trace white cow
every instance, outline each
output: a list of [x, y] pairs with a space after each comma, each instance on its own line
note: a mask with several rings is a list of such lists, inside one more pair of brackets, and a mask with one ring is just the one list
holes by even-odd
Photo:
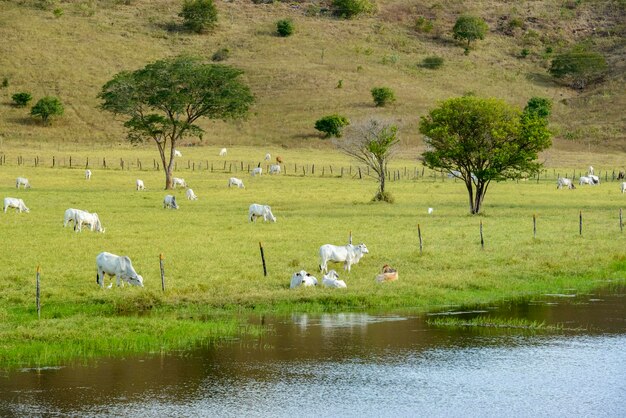
[[196, 200], [198, 199], [193, 190], [194, 189], [188, 188], [186, 191], [186, 196], [188, 200]]
[[263, 171], [261, 167], [255, 167], [250, 173], [253, 177], [257, 175], [257, 173], [260, 177], [262, 175], [262, 171]]
[[317, 286], [318, 282], [317, 279], [307, 272], [303, 270], [294, 274], [291, 279], [290, 287], [291, 289], [299, 287], [306, 287]]
[[176, 202], [175, 196], [169, 194], [165, 196], [164, 201], [164, 208], [178, 209], [179, 208]]
[[130, 258], [126, 256], [119, 256], [106, 252], [102, 252], [96, 256], [97, 272], [96, 282], [103, 288], [105, 275], [114, 276], [115, 274], [118, 288], [120, 285], [120, 279], [132, 285], [143, 287], [143, 277], [137, 274], [132, 265]]
[[16, 208], [19, 213], [24, 212], [28, 213], [30, 211], [29, 210], [24, 203], [22, 199], [7, 197], [4, 200], [3, 209], [4, 213], [6, 213], [8, 208]]
[[593, 179], [591, 177], [587, 176], [581, 176], [579, 179], [579, 185], [589, 184], [590, 185], [594, 185]]
[[270, 161], [271, 159], [271, 154], [269, 153], [268, 152], [265, 156], [265, 161]]
[[76, 213], [81, 212], [88, 213], [88, 212], [80, 210], [80, 209], [69, 208], [65, 211], [64, 215], [64, 219], [63, 226], [66, 227], [70, 222], [74, 222], [75, 221]]
[[281, 166], [277, 164], [271, 164], [269, 168], [269, 174], [280, 174], [281, 172]]
[[143, 180], [139, 179], [137, 179], [136, 182], [136, 190], [138, 191], [142, 190], [145, 190], [145, 186]]
[[621, 189], [622, 195], [626, 190], [626, 182], [622, 182], [621, 185]]
[[86, 171], [85, 169], [85, 177], [88, 181], [89, 179], [90, 181], [92, 174], [91, 170], [87, 169]]
[[103, 228], [97, 213], [91, 213], [79, 210], [74, 213], [74, 228], [76, 232], [81, 232], [83, 224], [89, 225], [89, 230], [104, 233], [105, 229]]
[[178, 150], [176, 148], [174, 151], [174, 156], [177, 157], [182, 157], [182, 153]]
[[242, 180], [234, 177], [230, 177], [232, 178], [229, 178], [228, 187], [235, 186], [239, 188], [245, 188], [245, 187]]
[[16, 188], [18, 188], [19, 190], [20, 185], [24, 186], [24, 188], [30, 188], [31, 186], [28, 179], [23, 177], [17, 177], [16, 180]]
[[320, 262], [320, 270], [323, 272], [328, 272], [327, 265], [328, 261], [339, 262], [344, 262], [344, 270], [350, 271], [352, 264], [357, 264], [363, 255], [369, 253], [368, 249], [364, 243], [356, 245], [349, 244], [344, 246], [337, 246], [329, 244], [322, 245], [319, 250]]
[[564, 187], [568, 188], [569, 189], [575, 189], [575, 187], [573, 183], [570, 179], [566, 178], [562, 178], [560, 176], [557, 180], [557, 189], [561, 189]]
[[222, 148], [219, 153], [219, 156], [222, 157], [226, 156], [227, 154], [227, 150], [226, 148]]
[[173, 188], [177, 188], [175, 187], [180, 186], [186, 188], [188, 187], [184, 179], [182, 178], [173, 177], [172, 180], [172, 184]]
[[599, 177], [592, 174], [588, 175], [588, 177], [592, 179], [593, 184], [598, 184], [600, 183], [600, 179]]
[[261, 217], [266, 221], [270, 220], [272, 222], [276, 222], [277, 218], [273, 214], [271, 210], [270, 206], [266, 205], [254, 204], [249, 205], [249, 213], [248, 217], [251, 222], [256, 221], [256, 218]]
[[333, 288], [347, 288], [346, 282], [342, 280], [338, 280], [339, 276], [335, 270], [330, 270], [327, 274], [323, 276], [322, 283], [323, 286]]
[[[457, 178], [462, 180], [463, 179], [462, 174], [460, 171], [456, 170], [451, 170], [447, 175], [448, 178]], [[477, 178], [475, 174], [474, 173], [470, 173], [470, 175], [473, 181], [476, 182], [477, 180]]]

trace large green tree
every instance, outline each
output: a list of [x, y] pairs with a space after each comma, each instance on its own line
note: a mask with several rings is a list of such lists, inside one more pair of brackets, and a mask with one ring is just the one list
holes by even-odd
[[595, 52], [585, 51], [571, 51], [554, 56], [548, 71], [553, 77], [563, 80], [572, 87], [578, 89], [584, 89], [588, 84], [596, 82], [602, 79], [606, 73], [608, 66], [606, 60], [603, 55]]
[[422, 160], [429, 168], [443, 170], [449, 172], [458, 171], [467, 188], [469, 199], [470, 214], [478, 214], [481, 210], [484, 197], [491, 182], [531, 175], [538, 172], [542, 166], [537, 160], [538, 153], [551, 145], [551, 135], [547, 127], [548, 122], [547, 118], [532, 110], [522, 111], [494, 98], [486, 99], [468, 96], [446, 100], [421, 119], [419, 130], [425, 137], [427, 149], [422, 155]]
[[178, 142], [186, 136], [200, 136], [204, 131], [195, 124], [199, 118], [220, 119], [235, 119], [245, 116], [254, 99], [248, 87], [239, 80], [242, 71], [225, 65], [207, 64], [198, 58], [183, 56], [153, 62], [142, 69], [131, 72], [126, 71], [119, 73], [102, 87], [98, 97], [103, 100], [102, 109], [128, 117], [124, 125], [128, 130], [128, 137], [131, 142], [154, 141], [158, 148], [166, 178], [165, 189], [171, 189], [174, 164], [174, 150]]

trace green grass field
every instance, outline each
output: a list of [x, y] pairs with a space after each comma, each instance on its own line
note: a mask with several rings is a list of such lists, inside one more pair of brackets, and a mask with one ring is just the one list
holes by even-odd
[[[539, 181], [495, 183], [489, 188], [482, 216], [468, 216], [467, 194], [462, 183], [425, 173], [425, 178], [403, 178], [388, 185], [396, 200], [394, 205], [368, 202], [377, 188], [374, 180], [354, 178], [346, 173], [351, 162], [335, 151], [267, 149], [273, 153], [286, 151], [287, 175], [251, 178], [246, 171], [235, 173], [185, 169], [178, 170], [199, 197], [199, 201], [187, 202], [182, 189], [175, 192], [181, 209], [163, 210], [163, 175], [161, 171], [94, 167], [91, 181], [84, 180], [84, 168], [50, 168], [48, 163], [36, 167], [7, 164], [0, 167], [0, 197], [22, 197], [31, 213], [0, 213], [0, 287], [0, 364], [47, 364], [74, 359], [185, 348], [217, 339], [260, 330], [245, 325], [245, 315], [270, 312], [363, 310], [374, 311], [409, 310], [422, 312], [447, 306], [495, 302], [545, 292], [581, 292], [604, 284], [609, 280], [623, 280], [626, 263], [618, 215], [625, 202], [617, 181], [573, 190], [557, 190], [552, 172], [571, 172], [572, 168], [550, 168]], [[317, 288], [289, 290], [290, 275], [303, 268], [317, 276], [318, 248], [324, 243], [345, 244], [351, 230], [355, 242], [365, 242], [370, 251], [348, 274], [334, 265], [349, 287], [345, 290]], [[144, 278], [145, 288], [100, 289], [95, 282], [95, 257], [101, 250], [130, 256], [136, 269]], [[98, 213], [107, 233], [76, 232], [62, 226], [63, 213], [69, 206]], [[248, 205], [255, 202], [271, 205], [278, 223], [247, 222]], [[260, 161], [266, 149], [240, 147], [229, 150], [228, 161]], [[218, 158], [210, 148], [183, 148], [183, 159], [212, 160], [217, 167]], [[399, 281], [380, 285], [373, 280], [384, 263], [399, 269]], [[41, 266], [42, 306], [40, 321], [35, 310], [35, 267]], [[128, 160], [147, 159], [155, 153], [148, 148], [117, 150]], [[291, 164], [318, 164], [315, 176], [292, 173]], [[393, 167], [411, 173], [419, 164], [413, 159], [398, 159]], [[33, 189], [15, 190], [15, 176], [28, 176]], [[228, 189], [227, 180], [232, 175], [243, 178], [246, 189]], [[165, 255], [166, 291], [161, 291], [159, 256]], [[258, 244], [263, 243], [269, 275], [264, 278]], [[148, 191], [134, 191], [135, 178], [143, 178]], [[96, 151], [82, 149], [73, 154], [80, 161]], [[483, 221], [485, 248], [481, 250], [478, 224]], [[423, 254], [419, 254], [418, 223], [423, 237]], [[537, 215], [537, 238], [532, 233], [532, 215]], [[583, 215], [583, 235], [579, 235], [579, 210]], [[339, 165], [347, 168], [343, 179], [337, 176]], [[42, 155], [50, 156], [58, 150], [44, 148]], [[565, 158], [584, 161], [584, 154]], [[14, 161], [17, 152], [10, 151], [8, 161]], [[326, 164], [324, 178], [320, 174], [322, 161]], [[335, 165], [333, 177], [329, 175], [329, 164]]]

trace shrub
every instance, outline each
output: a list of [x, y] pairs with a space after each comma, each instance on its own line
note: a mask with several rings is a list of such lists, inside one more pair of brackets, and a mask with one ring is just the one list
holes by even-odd
[[187, 29], [197, 33], [201, 33], [212, 30], [216, 26], [217, 20], [217, 10], [212, 0], [184, 0], [182, 11], [178, 15], [184, 19], [183, 26]]
[[293, 33], [295, 29], [293, 22], [289, 19], [282, 19], [276, 22], [277, 32], [278, 36], [283, 37], [287, 37], [293, 34]]
[[538, 116], [542, 118], [547, 118], [551, 115], [552, 102], [550, 99], [541, 97], [533, 96], [528, 102], [524, 109], [524, 113], [533, 114]]
[[422, 16], [420, 16], [416, 19], [414, 28], [417, 32], [424, 33], [429, 33], [433, 31], [434, 25], [433, 21]]
[[37, 117], [40, 117], [44, 123], [47, 123], [50, 117], [55, 116], [61, 116], [64, 112], [64, 108], [60, 100], [56, 97], [50, 96], [46, 96], [39, 100], [31, 109], [30, 115]]
[[5, 88], [9, 86], [9, 81], [7, 77], [4, 77], [2, 81], [1, 86], [3, 88]]
[[324, 133], [326, 138], [332, 136], [341, 137], [342, 132], [342, 128], [349, 125], [349, 120], [345, 117], [337, 114], [333, 114], [321, 118], [315, 122], [315, 129], [319, 131]]
[[388, 104], [392, 103], [396, 100], [394, 93], [390, 88], [386, 87], [375, 87], [371, 89], [371, 93], [375, 104], [378, 107], [383, 107]]
[[380, 192], [379, 190], [373, 198], [372, 197], [372, 202], [384, 202], [392, 204], [396, 201], [392, 194], [388, 191]]
[[211, 59], [216, 62], [223, 61], [229, 58], [230, 56], [230, 50], [227, 48], [221, 48], [218, 50], [213, 54]]
[[522, 58], [526, 58], [530, 53], [530, 52], [527, 48], [523, 48], [520, 52], [520, 57]]
[[441, 57], [437, 56], [431, 56], [423, 59], [421, 65], [423, 68], [432, 69], [436, 69], [440, 68], [443, 64], [445, 60]]
[[554, 78], [566, 80], [571, 87], [579, 89], [583, 89], [590, 83], [596, 82], [602, 79], [608, 67], [606, 60], [603, 55], [595, 52], [577, 51], [572, 51], [555, 56], [548, 71]]
[[59, 18], [64, 15], [64, 10], [61, 8], [55, 8], [53, 11], [53, 16], [54, 14], [55, 18]]
[[366, 14], [374, 12], [374, 4], [369, 0], [333, 0], [332, 2], [333, 14], [341, 18], [350, 19], [357, 16], [361, 14]]
[[16, 107], [26, 107], [28, 104], [32, 99], [32, 98], [31, 94], [25, 92], [21, 92], [12, 95], [12, 99]]

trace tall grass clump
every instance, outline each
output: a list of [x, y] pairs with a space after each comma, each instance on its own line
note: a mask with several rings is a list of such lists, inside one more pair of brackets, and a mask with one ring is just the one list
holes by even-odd
[[444, 58], [439, 56], [430, 56], [423, 59], [420, 65], [422, 68], [433, 69], [438, 69], [442, 66], [444, 62]]

